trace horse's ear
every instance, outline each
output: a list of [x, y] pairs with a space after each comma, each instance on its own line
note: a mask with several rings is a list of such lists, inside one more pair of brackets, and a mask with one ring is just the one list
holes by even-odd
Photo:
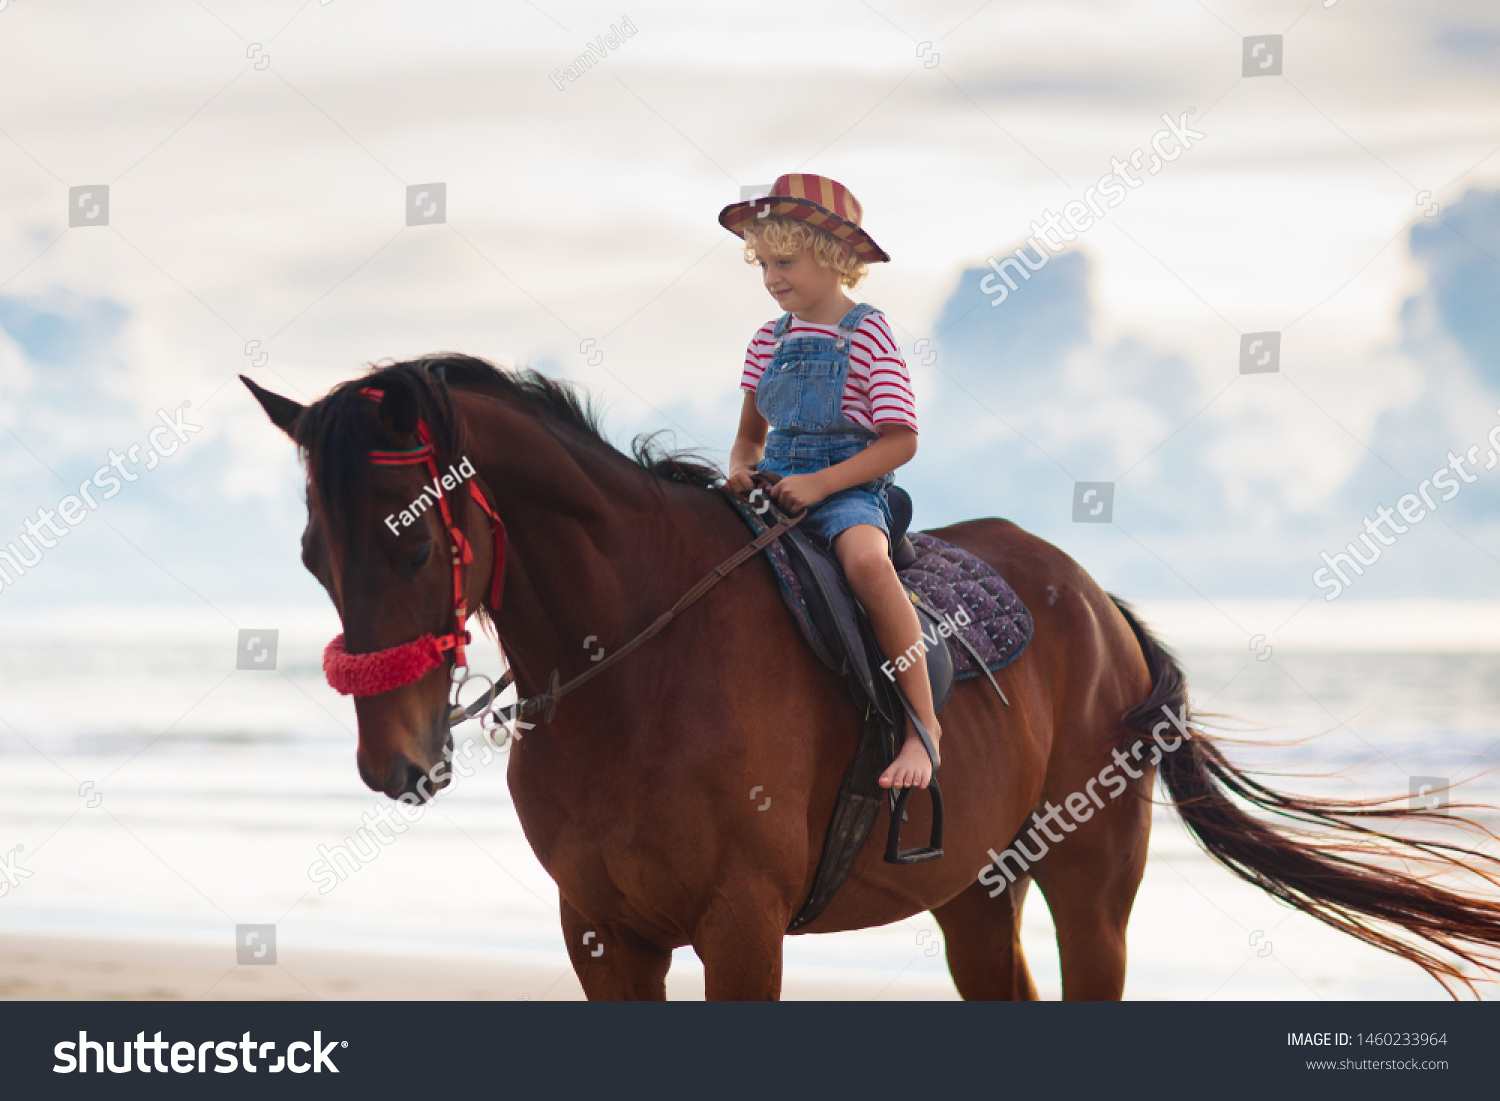
[[260, 403], [272, 422], [289, 436], [295, 438], [295, 425], [305, 408], [303, 405], [265, 389], [246, 376], [240, 375], [241, 380]]
[[416, 431], [421, 415], [420, 403], [416, 391], [408, 381], [398, 375], [382, 382], [384, 393], [379, 406], [380, 422], [388, 434], [396, 441], [405, 441]]

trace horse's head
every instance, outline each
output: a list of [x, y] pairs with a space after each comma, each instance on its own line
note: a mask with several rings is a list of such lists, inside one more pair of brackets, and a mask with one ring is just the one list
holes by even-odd
[[334, 688], [354, 696], [359, 729], [358, 768], [366, 785], [395, 799], [410, 792], [425, 801], [449, 782], [446, 759], [452, 744], [448, 723], [450, 668], [464, 654], [464, 618], [488, 599], [497, 557], [503, 566], [503, 527], [483, 514], [490, 509], [473, 483], [476, 473], [466, 454], [465, 435], [441, 378], [428, 361], [388, 367], [340, 387], [308, 407], [243, 380], [272, 420], [296, 442], [307, 467], [308, 521], [302, 539], [304, 565], [327, 589], [345, 629], [325, 655], [325, 669]]

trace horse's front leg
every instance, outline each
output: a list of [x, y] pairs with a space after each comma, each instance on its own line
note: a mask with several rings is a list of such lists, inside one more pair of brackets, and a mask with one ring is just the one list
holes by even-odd
[[788, 918], [785, 901], [764, 886], [758, 891], [748, 887], [722, 890], [695, 930], [692, 944], [705, 969], [705, 997], [709, 1000], [776, 1000], [780, 999], [783, 962], [783, 941]]
[[559, 892], [561, 922], [569, 956], [586, 996], [591, 1000], [666, 1000], [665, 979], [672, 961], [672, 952], [647, 943], [625, 927], [591, 922], [576, 910]]

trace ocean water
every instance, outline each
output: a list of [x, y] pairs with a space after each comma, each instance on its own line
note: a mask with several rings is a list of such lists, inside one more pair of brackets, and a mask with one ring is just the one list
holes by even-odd
[[[60, 620], [6, 616], [0, 645], [0, 852], [30, 873], [0, 896], [0, 931], [214, 945], [230, 943], [235, 923], [275, 922], [280, 946], [538, 962], [569, 971], [557, 920], [556, 890], [523, 838], [506, 788], [503, 756], [447, 790], [414, 825], [325, 895], [308, 875], [319, 849], [353, 835], [381, 801], [357, 779], [353, 706], [322, 683], [319, 655], [338, 625], [330, 609], [265, 613], [142, 610], [78, 612]], [[1499, 609], [1476, 606], [1355, 606], [1337, 611], [1268, 605], [1146, 606], [1139, 610], [1181, 651], [1197, 709], [1234, 715], [1249, 736], [1283, 742], [1276, 747], [1235, 746], [1233, 760], [1289, 775], [1268, 781], [1289, 791], [1405, 796], [1412, 776], [1443, 777], [1462, 785], [1453, 798], [1500, 807], [1500, 664]], [[1433, 998], [1443, 991], [1418, 970], [1295, 913], [1216, 866], [1196, 848], [1168, 807], [1156, 811], [1149, 864], [1130, 925], [1128, 998]], [[935, 921], [921, 915], [883, 928], [786, 941], [787, 984], [834, 980], [873, 999], [952, 997]], [[1046, 903], [1032, 892], [1022, 937], [1042, 996], [1061, 993]], [[275, 671], [235, 670], [236, 623], [279, 630]], [[1293, 618], [1250, 649], [1241, 625], [1282, 620]], [[691, 950], [680, 950], [673, 972], [701, 970]], [[480, 644], [478, 665], [499, 669], [493, 646]]]

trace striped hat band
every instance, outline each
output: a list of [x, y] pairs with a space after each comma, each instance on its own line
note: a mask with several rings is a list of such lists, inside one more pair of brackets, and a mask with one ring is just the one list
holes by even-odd
[[829, 178], [811, 174], [796, 173], [780, 176], [765, 196], [725, 206], [719, 216], [719, 223], [736, 236], [743, 237], [744, 229], [760, 218], [771, 216], [790, 218], [814, 226], [851, 245], [857, 258], [866, 263], [889, 261], [890, 257], [861, 226], [862, 207], [852, 193], [843, 185]]

